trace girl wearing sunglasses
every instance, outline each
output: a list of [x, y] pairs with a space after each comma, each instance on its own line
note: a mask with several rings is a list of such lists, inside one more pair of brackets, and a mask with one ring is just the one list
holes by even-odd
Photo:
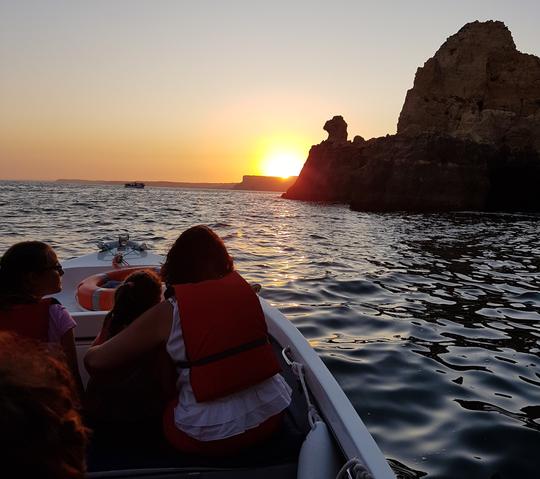
[[40, 341], [59, 345], [65, 354], [66, 359], [81, 393], [82, 384], [78, 368], [73, 329], [77, 325], [66, 309], [53, 298], [43, 298], [61, 291], [61, 278], [64, 272], [53, 249], [45, 243], [37, 241], [24, 241], [11, 246], [0, 259], [0, 331], [11, 331], [21, 336]]

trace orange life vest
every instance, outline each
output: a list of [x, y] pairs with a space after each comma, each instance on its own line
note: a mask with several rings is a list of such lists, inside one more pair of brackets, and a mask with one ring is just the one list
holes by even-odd
[[56, 304], [59, 302], [53, 298], [47, 298], [35, 303], [21, 304], [16, 304], [12, 306], [7, 310], [0, 310], [0, 331], [10, 331], [18, 334], [24, 337], [47, 342], [48, 341], [49, 315], [49, 308], [52, 304]]
[[178, 305], [181, 325], [187, 360], [178, 364], [182, 368], [190, 368], [190, 381], [196, 400], [202, 402], [217, 399], [257, 384], [273, 376], [281, 370], [279, 364], [268, 339], [268, 333], [264, 315], [258, 298], [249, 285], [238, 273], [233, 272], [221, 279], [173, 286]]

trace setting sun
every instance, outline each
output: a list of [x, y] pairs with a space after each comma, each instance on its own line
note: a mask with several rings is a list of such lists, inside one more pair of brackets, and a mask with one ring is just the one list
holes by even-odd
[[271, 176], [278, 176], [284, 178], [291, 176], [296, 176], [299, 174], [305, 160], [300, 152], [290, 151], [280, 151], [276, 150], [268, 153], [263, 160], [261, 165], [261, 169], [264, 175]]

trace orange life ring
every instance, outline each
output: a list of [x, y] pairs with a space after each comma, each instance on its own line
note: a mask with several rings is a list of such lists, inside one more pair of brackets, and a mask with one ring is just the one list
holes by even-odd
[[131, 273], [141, 270], [155, 269], [159, 274], [159, 268], [147, 267], [130, 267], [111, 271], [90, 276], [85, 279], [78, 285], [76, 295], [79, 305], [88, 310], [95, 311], [107, 311], [111, 310], [114, 304], [114, 296], [116, 287], [103, 287], [107, 282], [112, 281], [123, 282]]

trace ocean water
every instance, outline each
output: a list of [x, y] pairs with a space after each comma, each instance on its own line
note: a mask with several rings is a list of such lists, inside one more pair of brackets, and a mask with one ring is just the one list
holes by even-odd
[[540, 478], [540, 217], [535, 215], [458, 213], [450, 214], [373, 214], [350, 211], [346, 206], [318, 204], [283, 200], [275, 193], [215, 190], [150, 188], [135, 190], [114, 186], [76, 185], [54, 183], [0, 182], [0, 252], [20, 240], [37, 239], [53, 244], [61, 260], [95, 251], [95, 241], [128, 232], [132, 239], [148, 242], [155, 252], [165, 253], [178, 234], [194, 224], [208, 224], [223, 237], [239, 271], [249, 280], [263, 284], [262, 295], [281, 310], [308, 339], [340, 383], [397, 474], [404, 478]]

